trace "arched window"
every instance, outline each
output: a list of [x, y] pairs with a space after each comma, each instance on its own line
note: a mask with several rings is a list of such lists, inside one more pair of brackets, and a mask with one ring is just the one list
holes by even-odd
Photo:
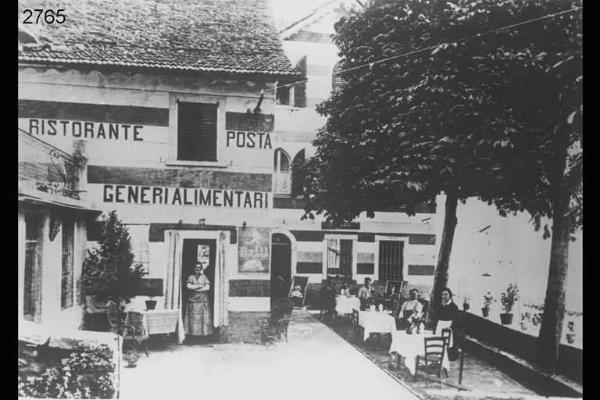
[[299, 196], [303, 194], [304, 190], [303, 184], [304, 182], [304, 174], [301, 168], [305, 161], [305, 150], [303, 149], [297, 153], [293, 160], [292, 165], [291, 190], [291, 194], [294, 196]]
[[279, 148], [274, 151], [274, 172], [273, 177], [274, 189], [274, 193], [279, 194], [291, 194], [290, 175], [290, 158], [286, 152], [283, 149]]

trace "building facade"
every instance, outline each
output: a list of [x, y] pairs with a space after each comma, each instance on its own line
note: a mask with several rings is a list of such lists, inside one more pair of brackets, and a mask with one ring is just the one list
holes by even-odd
[[[179, 2], [130, 4], [122, 1], [87, 1], [72, 7], [72, 24], [20, 33], [19, 72], [19, 127], [30, 136], [44, 140], [62, 150], [71, 148], [74, 141], [84, 141], [89, 161], [86, 172], [87, 199], [105, 213], [113, 209], [128, 227], [136, 260], [145, 265], [148, 278], [163, 279], [164, 295], [158, 307], [182, 309], [186, 304], [182, 283], [198, 258], [209, 257], [215, 327], [230, 325], [231, 314], [269, 311], [273, 284], [280, 276], [288, 285], [294, 276], [309, 277], [309, 296], [313, 295], [326, 275], [346, 275], [361, 283], [366, 276], [376, 280], [407, 280], [416, 285], [429, 285], [435, 262], [435, 210], [428, 210], [411, 217], [397, 210], [377, 213], [374, 219], [361, 218], [343, 227], [333, 227], [321, 219], [304, 220], [293, 171], [294, 162], [313, 154], [311, 142], [324, 121], [314, 110], [314, 105], [329, 93], [334, 57], [324, 63], [312, 51], [323, 47], [323, 35], [300, 45], [309, 49], [304, 60], [288, 60], [277, 34], [267, 0], [249, 3], [241, 0], [214, 2], [197, 0], [183, 4]], [[305, 80], [304, 89], [293, 84], [292, 103], [282, 101], [276, 86]], [[87, 247], [95, 246], [99, 231], [93, 227], [87, 232]], [[113, 12], [122, 16], [118, 19], [90, 19], [90, 15], [107, 15]]]
[[76, 141], [71, 152], [66, 152], [20, 129], [18, 136], [18, 318], [50, 326], [75, 329], [80, 328], [83, 312], [80, 285], [81, 267], [85, 254], [88, 224], [101, 213], [93, 209], [86, 200], [85, 190], [86, 162], [82, 142]]

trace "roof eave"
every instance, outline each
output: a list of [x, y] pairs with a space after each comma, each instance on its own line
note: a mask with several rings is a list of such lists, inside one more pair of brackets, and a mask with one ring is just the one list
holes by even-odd
[[166, 65], [153, 65], [145, 63], [133, 63], [119, 62], [99, 61], [75, 59], [63, 59], [57, 58], [51, 59], [40, 57], [24, 56], [20, 55], [18, 59], [19, 63], [49, 66], [88, 67], [94, 67], [140, 69], [151, 71], [158, 71], [202, 73], [219, 73], [249, 76], [247, 75], [260, 76], [265, 76], [277, 78], [280, 77], [297, 77], [301, 75], [295, 71], [276, 71], [258, 70], [235, 68], [219, 68], [183, 66], [164, 64]]

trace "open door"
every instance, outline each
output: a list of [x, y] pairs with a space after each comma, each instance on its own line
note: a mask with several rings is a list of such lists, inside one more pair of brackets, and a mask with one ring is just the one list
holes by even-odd
[[271, 253], [272, 257], [271, 266], [271, 303], [280, 298], [287, 298], [289, 294], [289, 290], [291, 282], [291, 243], [289, 239], [286, 235], [276, 233], [272, 235], [271, 244]]
[[186, 285], [188, 276], [193, 274], [194, 266], [199, 259], [208, 260], [209, 266], [204, 272], [210, 282], [210, 288], [209, 295], [211, 314], [214, 322], [215, 315], [214, 298], [215, 279], [216, 239], [184, 239], [183, 241], [181, 274], [182, 302], [183, 317], [185, 318], [185, 311], [187, 308], [188, 291]]

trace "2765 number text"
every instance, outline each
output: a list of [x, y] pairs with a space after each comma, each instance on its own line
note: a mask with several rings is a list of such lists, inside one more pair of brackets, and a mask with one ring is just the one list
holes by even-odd
[[27, 15], [22, 24], [39, 24], [41, 17], [46, 24], [63, 24], [66, 20], [66, 15], [63, 13], [65, 9], [50, 10], [38, 9], [25, 9], [22, 13]]

